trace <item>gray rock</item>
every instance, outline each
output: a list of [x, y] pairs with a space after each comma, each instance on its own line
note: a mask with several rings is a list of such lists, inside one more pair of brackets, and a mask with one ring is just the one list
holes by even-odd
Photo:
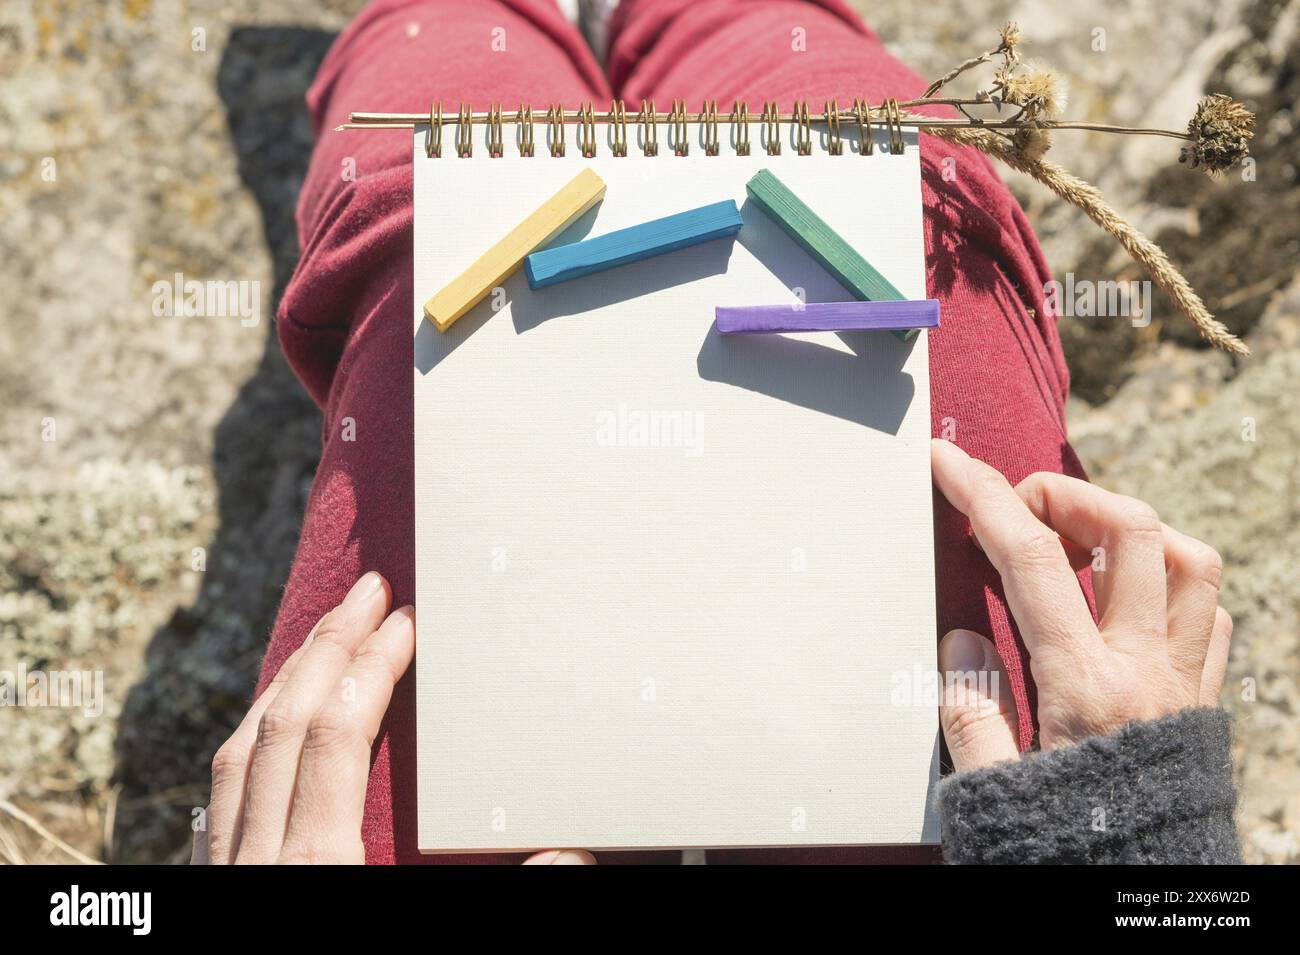
[[[98, 717], [72, 709], [30, 708], [8, 715], [0, 742], [0, 798], [10, 799], [79, 851], [120, 861], [168, 861], [186, 857], [191, 812], [205, 802], [210, 755], [243, 713], [290, 560], [317, 453], [319, 417], [286, 369], [269, 325], [273, 306], [297, 254], [291, 214], [310, 143], [301, 97], [331, 37], [361, 4], [355, 0], [282, 0], [270, 11], [252, 0], [133, 0], [120, 4], [19, 0], [0, 8], [0, 280], [12, 311], [0, 334], [0, 668], [93, 669], [103, 672], [106, 700]], [[1300, 820], [1296, 723], [1297, 607], [1290, 575], [1296, 546], [1294, 386], [1299, 338], [1294, 288], [1275, 300], [1250, 337], [1259, 357], [1237, 368], [1218, 356], [1126, 330], [1077, 329], [1068, 340], [1082, 394], [1105, 405], [1071, 404], [1072, 433], [1098, 481], [1155, 502], [1169, 521], [1216, 544], [1228, 560], [1224, 599], [1238, 625], [1225, 701], [1237, 716], [1242, 841], [1253, 860], [1295, 860]], [[943, 0], [937, 4], [873, 4], [865, 12], [886, 41], [927, 75], [937, 75], [992, 40], [1004, 18], [1021, 22], [1029, 55], [1047, 59], [1072, 80], [1072, 116], [1181, 127], [1206, 83], [1228, 82], [1248, 95], [1297, 98], [1275, 81], [1296, 74], [1297, 5], [1249, 1], [1075, 4]], [[1188, 251], [1221, 260], [1264, 259], [1218, 249], [1196, 236], [1217, 191], [1186, 175], [1174, 191], [1152, 192], [1148, 183], [1174, 163], [1176, 143], [1079, 134], [1059, 137], [1052, 156], [1099, 183], [1116, 206], [1145, 228], [1190, 237]], [[1013, 177], [1057, 271], [1109, 278], [1125, 265], [1080, 214]], [[164, 318], [153, 313], [153, 284], [180, 272], [193, 279], [260, 282], [260, 325], [246, 329], [235, 319]], [[65, 861], [62, 851], [0, 814], [0, 860]], [[1274, 184], [1296, 166], [1290, 108], [1276, 108], [1264, 139]], [[1257, 441], [1239, 439], [1244, 417], [1256, 418]], [[1287, 233], [1272, 241], [1295, 271]], [[1096, 27], [1106, 29], [1106, 52], [1091, 49]], [[1268, 299], [1266, 284], [1252, 307], [1252, 322]], [[1249, 235], [1229, 217], [1223, 234]]]
[[1245, 858], [1259, 863], [1300, 861], [1300, 721], [1300, 590], [1295, 583], [1295, 556], [1300, 550], [1300, 419], [1296, 415], [1295, 383], [1300, 377], [1300, 285], [1299, 281], [1274, 297], [1250, 342], [1256, 356], [1234, 380], [1222, 382], [1226, 359], [1208, 352], [1189, 352], [1170, 345], [1125, 384], [1111, 401], [1095, 409], [1072, 405], [1069, 433], [1094, 482], [1153, 504], [1166, 522], [1213, 545], [1225, 559], [1222, 602], [1236, 623], [1222, 702], [1236, 718], [1236, 765], [1241, 798], [1239, 814]]

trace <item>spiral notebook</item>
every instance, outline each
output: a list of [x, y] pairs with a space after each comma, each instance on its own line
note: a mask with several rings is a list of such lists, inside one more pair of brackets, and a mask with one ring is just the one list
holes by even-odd
[[[843, 301], [846, 290], [746, 198], [746, 181], [769, 168], [910, 299], [926, 296], [916, 133], [875, 131], [870, 156], [848, 135], [834, 155], [831, 129], [786, 124], [764, 129], [745, 156], [737, 124], [708, 127], [589, 124], [557, 130], [570, 138], [560, 157], [552, 124], [528, 156], [526, 132], [498, 124], [459, 126], [454, 150], [418, 125], [413, 138], [418, 805], [419, 848], [432, 853], [543, 848], [751, 847], [934, 843], [938, 726], [932, 685], [936, 646], [926, 334], [906, 342], [886, 332], [719, 337], [713, 328], [714, 306]], [[444, 333], [423, 317], [421, 305], [585, 165], [608, 185], [603, 200], [554, 241], [566, 243], [731, 198], [742, 208], [740, 234], [534, 291], [521, 269]]]

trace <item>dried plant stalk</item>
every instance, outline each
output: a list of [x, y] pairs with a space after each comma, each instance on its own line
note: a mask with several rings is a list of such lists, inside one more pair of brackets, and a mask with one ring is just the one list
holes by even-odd
[[1134, 260], [1144, 267], [1158, 286], [1167, 293], [1207, 342], [1232, 354], [1245, 357], [1250, 355], [1249, 348], [1210, 313], [1197, 293], [1160, 247], [1111, 208], [1097, 188], [1050, 161], [1029, 156], [1016, 147], [1012, 141], [991, 131], [972, 126], [930, 126], [925, 132], [958, 145], [971, 146], [1032, 177], [1052, 190], [1057, 196], [1081, 209], [1089, 218], [1119, 241]]
[[[1038, 180], [1064, 200], [1076, 206], [1121, 243], [1130, 256], [1144, 268], [1159, 287], [1167, 293], [1207, 342], [1229, 353], [1244, 357], [1250, 354], [1248, 347], [1211, 313], [1183, 275], [1174, 266], [1161, 248], [1112, 209], [1096, 187], [1042, 157], [1051, 147], [1051, 131], [1058, 129], [1091, 129], [1103, 132], [1168, 136], [1184, 141], [1179, 159], [1216, 177], [1247, 158], [1256, 119], [1246, 107], [1219, 93], [1202, 98], [1186, 131], [1139, 129], [1059, 120], [1055, 117], [1064, 105], [1064, 87], [1054, 72], [1040, 65], [1022, 66], [1018, 48], [1022, 37], [1017, 27], [1010, 22], [1001, 29], [999, 46], [958, 65], [927, 88], [921, 99], [901, 104], [904, 108], [943, 102], [960, 110], [964, 119], [944, 121], [905, 112], [907, 120], [930, 134], [954, 144], [973, 147]], [[937, 99], [935, 94], [957, 76], [1000, 56], [991, 86], [970, 99]], [[970, 109], [980, 106], [995, 106], [999, 116], [985, 120], [971, 114]], [[1018, 108], [1009, 118], [999, 114], [1007, 103]]]

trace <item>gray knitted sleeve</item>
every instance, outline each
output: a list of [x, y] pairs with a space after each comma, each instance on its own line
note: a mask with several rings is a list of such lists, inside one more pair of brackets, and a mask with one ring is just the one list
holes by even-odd
[[1233, 815], [1236, 800], [1229, 751], [1231, 735], [1228, 714], [1216, 709], [1196, 707], [1154, 721], [1133, 723], [1111, 736], [1093, 738], [1072, 746], [946, 778], [939, 789], [944, 857], [949, 863], [1228, 864], [1241, 862]]

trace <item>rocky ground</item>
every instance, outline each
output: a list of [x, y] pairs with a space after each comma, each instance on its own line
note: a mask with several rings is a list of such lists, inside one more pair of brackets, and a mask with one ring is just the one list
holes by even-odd
[[[0, 279], [15, 312], [0, 332], [0, 670], [102, 668], [104, 714], [35, 707], [5, 710], [0, 746], [0, 861], [183, 859], [192, 811], [204, 803], [208, 759], [244, 709], [294, 546], [317, 454], [319, 418], [285, 367], [270, 327], [271, 308], [296, 258], [292, 206], [310, 145], [301, 96], [331, 38], [355, 10], [352, 1], [142, 0], [90, 5], [57, 0], [9, 0], [0, 17]], [[1257, 357], [1239, 364], [1196, 347], [1167, 303], [1157, 301], [1155, 321], [1144, 330], [1110, 319], [1062, 319], [1075, 381], [1070, 434], [1097, 481], [1156, 503], [1167, 521], [1216, 543], [1229, 563], [1223, 600], [1238, 623], [1224, 703], [1237, 715], [1242, 838], [1250, 861], [1300, 860], [1300, 589], [1291, 581], [1300, 535], [1294, 383], [1300, 373], [1300, 287], [1294, 282], [1300, 206], [1294, 112], [1300, 0], [1049, 3], [941, 0], [935, 4], [871, 4], [868, 16], [893, 47], [928, 76], [981, 49], [1007, 16], [1020, 21], [1028, 50], [1071, 78], [1073, 117], [1181, 128], [1204, 89], [1227, 90], [1260, 110], [1257, 178], [1214, 182], [1178, 166], [1172, 141], [1082, 134], [1059, 138], [1053, 157], [1099, 184], [1118, 208], [1161, 240], [1218, 313], [1248, 337]], [[1036, 224], [1056, 274], [1099, 280], [1135, 277], [1127, 260], [1074, 210], [1054, 203], [1034, 185], [1009, 177]], [[156, 318], [151, 286], [175, 275], [259, 283], [261, 321]]]

